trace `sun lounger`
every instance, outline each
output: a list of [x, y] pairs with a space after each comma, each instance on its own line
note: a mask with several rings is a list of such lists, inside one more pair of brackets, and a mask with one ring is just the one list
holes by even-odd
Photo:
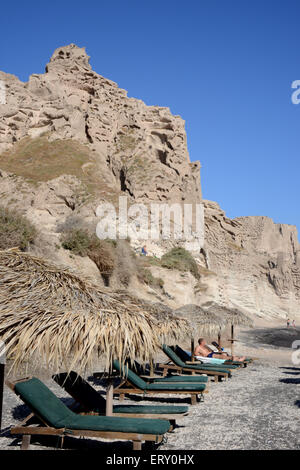
[[[99, 393], [86, 381], [74, 371], [69, 372], [71, 373], [62, 373], [54, 375], [53, 379], [71, 396], [79, 406], [79, 411], [91, 414], [96, 414], [101, 415], [105, 414], [106, 402], [105, 398]], [[169, 420], [173, 427], [176, 423], [176, 420], [188, 415], [188, 406], [173, 406], [169, 405], [165, 406], [139, 405], [113, 405], [113, 416], [126, 417], [165, 419]]]
[[169, 375], [163, 377], [153, 376], [144, 375], [147, 369], [142, 366], [136, 361], [133, 362], [131, 369], [138, 375], [142, 377], [145, 381], [153, 383], [169, 383], [167, 382], [176, 383], [203, 383], [208, 384], [208, 376], [202, 375], [198, 375], [194, 376], [190, 375], [173, 375], [169, 374]]
[[[54, 393], [38, 379], [33, 377], [12, 383], [7, 382], [7, 384], [23, 401], [32, 411], [32, 415], [29, 416], [25, 423], [11, 428], [10, 433], [16, 435], [22, 435], [22, 449], [28, 449], [30, 444], [30, 439], [32, 435], [53, 435], [62, 438], [61, 443], [65, 436], [92, 437], [108, 439], [119, 439], [133, 441], [133, 450], [140, 450], [143, 441], [156, 443], [160, 443], [163, 439], [165, 434], [170, 429], [170, 424], [167, 420], [152, 419], [143, 419], [85, 415], [79, 415], [70, 410]], [[29, 425], [31, 416], [37, 417], [40, 425]]]
[[222, 366], [212, 366], [205, 364], [196, 364], [193, 362], [186, 362], [182, 361], [174, 351], [167, 345], [163, 345], [163, 350], [166, 355], [170, 359], [171, 363], [165, 364], [159, 364], [159, 368], [163, 370], [164, 375], [171, 371], [175, 371], [181, 373], [202, 374], [206, 374], [214, 377], [216, 381], [223, 379], [222, 378], [226, 379], [231, 377], [231, 371], [229, 368]]
[[113, 364], [114, 369], [117, 370], [124, 379], [119, 386], [114, 389], [114, 394], [119, 394], [122, 400], [126, 394], [141, 394], [145, 396], [149, 395], [166, 394], [185, 394], [190, 395], [192, 405], [196, 405], [198, 394], [203, 399], [203, 393], [207, 392], [205, 383], [148, 383], [141, 378], [126, 365], [125, 368], [121, 368], [119, 361], [115, 360]]

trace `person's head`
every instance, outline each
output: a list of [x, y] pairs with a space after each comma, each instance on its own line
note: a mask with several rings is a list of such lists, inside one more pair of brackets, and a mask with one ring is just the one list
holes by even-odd
[[206, 342], [204, 338], [199, 338], [198, 340], [198, 344], [201, 346], [205, 346], [206, 344]]

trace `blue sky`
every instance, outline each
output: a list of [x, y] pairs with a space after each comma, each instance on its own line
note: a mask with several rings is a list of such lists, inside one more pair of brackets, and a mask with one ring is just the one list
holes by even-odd
[[1, 3], [0, 32], [0, 70], [13, 73], [26, 82], [30, 73], [42, 73], [54, 49], [72, 42], [87, 49], [93, 67], [98, 73], [115, 81], [132, 96], [142, 99], [149, 105], [168, 106], [174, 114], [179, 114], [185, 119], [191, 160], [201, 160], [202, 187], [204, 198], [218, 201], [229, 217], [248, 215], [268, 215], [278, 222], [300, 225], [299, 195], [300, 153], [300, 103], [297, 107], [291, 103], [291, 82], [300, 78], [300, 59], [299, 54], [300, 32], [299, 24], [300, 1], [290, 0], [116, 0], [112, 2], [97, 0], [84, 2], [64, 0], [47, 2], [17, 1]]

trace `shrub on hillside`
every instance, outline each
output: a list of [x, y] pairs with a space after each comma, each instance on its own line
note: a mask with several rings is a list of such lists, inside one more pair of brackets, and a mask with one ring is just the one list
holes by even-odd
[[163, 288], [164, 284], [164, 283], [163, 279], [153, 276], [150, 270], [145, 267], [139, 267], [138, 273], [137, 275], [139, 280], [150, 286], [154, 288]]
[[177, 247], [172, 249], [168, 252], [163, 255], [160, 262], [161, 266], [170, 269], [176, 269], [180, 271], [187, 272], [191, 272], [196, 279], [199, 279], [199, 272], [197, 264], [195, 260], [191, 254], [186, 250], [180, 247]]
[[96, 235], [91, 235], [88, 231], [81, 228], [75, 228], [63, 233], [62, 239], [62, 246], [66, 249], [72, 251], [74, 254], [82, 256], [87, 256], [94, 261], [101, 273], [106, 274], [111, 274], [114, 268], [114, 246], [112, 242], [98, 239]]
[[15, 247], [25, 250], [32, 243], [33, 243], [37, 233], [35, 227], [23, 216], [13, 209], [9, 209], [5, 207], [0, 207], [0, 249], [3, 250]]

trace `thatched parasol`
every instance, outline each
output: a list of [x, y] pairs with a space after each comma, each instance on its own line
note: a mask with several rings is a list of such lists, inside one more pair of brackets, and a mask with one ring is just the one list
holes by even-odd
[[110, 366], [113, 357], [118, 358], [122, 364], [126, 358], [138, 358], [144, 362], [150, 360], [159, 346], [159, 338], [155, 329], [156, 321], [147, 310], [132, 299], [127, 303], [111, 292], [107, 292], [67, 269], [58, 267], [44, 260], [16, 250], [8, 250], [0, 253], [0, 340], [5, 341], [8, 360], [12, 358], [15, 368], [25, 363], [32, 363], [35, 357], [39, 358], [39, 365], [43, 364], [49, 370], [55, 374], [62, 367], [75, 368], [81, 370], [91, 367], [97, 358], [106, 357], [106, 369]]
[[191, 346], [192, 360], [194, 353], [194, 335], [198, 334], [211, 336], [219, 333], [219, 331], [225, 328], [225, 324], [224, 320], [214, 313], [206, 311], [198, 305], [192, 304], [187, 304], [174, 311], [175, 315], [182, 317], [186, 319], [190, 322], [193, 327], [194, 331], [191, 340]]
[[[180, 316], [175, 315], [175, 312], [168, 306], [159, 302], [152, 302], [139, 299], [138, 302], [139, 307], [146, 311], [154, 318], [156, 325], [158, 335], [162, 343], [169, 341], [182, 339], [191, 334], [192, 326], [189, 320]], [[119, 297], [119, 298], [129, 303], [133, 301], [132, 309], [136, 309], [136, 305], [137, 299], [131, 295], [126, 291], [120, 291], [115, 292]]]
[[[21, 365], [44, 366], [52, 373], [58, 373], [62, 369], [82, 371], [91, 367], [100, 357], [106, 359], [106, 369], [110, 369], [113, 358], [117, 358], [122, 364], [129, 358], [151, 363], [153, 355], [158, 349], [160, 336], [158, 322], [150, 313], [151, 309], [132, 296], [125, 299], [118, 294], [102, 289], [68, 269], [60, 267], [38, 257], [13, 249], [0, 252], [0, 340], [4, 341], [8, 360], [12, 360], [13, 368], [18, 369]], [[107, 415], [112, 414], [112, 401], [113, 387], [111, 382], [107, 390]]]
[[[231, 355], [234, 351], [234, 344], [235, 340], [234, 335], [234, 327], [237, 326], [253, 327], [253, 320], [245, 313], [237, 307], [229, 307], [212, 302], [208, 302], [202, 306], [209, 313], [213, 313], [223, 318], [227, 325], [231, 325], [231, 337], [229, 340], [231, 343]], [[220, 336], [219, 341], [220, 343]]]

